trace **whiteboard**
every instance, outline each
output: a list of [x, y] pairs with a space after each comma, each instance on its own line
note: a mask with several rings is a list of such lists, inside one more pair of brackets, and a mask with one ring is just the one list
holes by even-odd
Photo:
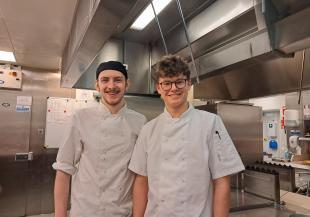
[[49, 97], [47, 99], [46, 120], [45, 135], [45, 139], [44, 146], [47, 148], [58, 148], [64, 133], [68, 121], [73, 113], [79, 109], [94, 106], [98, 103], [94, 100], [80, 100], [69, 98]]

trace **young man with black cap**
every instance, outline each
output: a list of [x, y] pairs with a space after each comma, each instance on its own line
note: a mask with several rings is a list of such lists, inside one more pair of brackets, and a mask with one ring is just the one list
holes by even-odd
[[71, 196], [71, 205], [70, 216], [75, 217], [94, 217], [98, 216], [117, 217], [126, 217], [131, 216], [132, 208], [132, 200], [131, 191], [134, 178], [133, 173], [127, 169], [128, 165], [135, 142], [140, 130], [146, 121], [146, 118], [141, 114], [127, 108], [124, 99], [125, 92], [128, 87], [127, 69], [120, 62], [110, 61], [99, 65], [96, 72], [96, 88], [102, 96], [101, 101], [96, 107], [82, 109], [76, 112], [72, 118], [59, 150], [56, 161], [53, 165], [53, 169], [57, 170], [55, 182], [55, 217], [62, 217], [67, 215], [68, 200], [70, 180], [72, 175]]
[[186, 62], [180, 56], [166, 56], [157, 64], [156, 75], [157, 89], [165, 104], [165, 111], [156, 118], [144, 125], [140, 133], [128, 168], [137, 174], [135, 180], [133, 190], [133, 217], [228, 217], [230, 197], [230, 182], [229, 175], [245, 169], [236, 150], [221, 120], [217, 115], [204, 111], [198, 110], [188, 103], [187, 98], [191, 86], [190, 71]]

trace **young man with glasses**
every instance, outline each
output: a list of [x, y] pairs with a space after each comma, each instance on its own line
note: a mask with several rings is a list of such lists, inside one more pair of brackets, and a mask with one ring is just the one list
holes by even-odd
[[216, 115], [208, 112], [195, 109], [188, 103], [187, 98], [191, 86], [189, 66], [180, 56], [165, 56], [157, 65], [156, 73], [157, 85], [157, 90], [165, 104], [165, 111], [155, 119], [147, 123], [141, 130], [128, 168], [136, 174], [133, 190], [133, 217], [207, 217], [228, 217], [230, 201], [230, 175], [238, 172], [244, 169], [242, 162], [220, 118]]
[[132, 210], [132, 185], [134, 180], [134, 176], [132, 172], [128, 170], [128, 164], [138, 135], [146, 120], [143, 115], [127, 108], [124, 98], [125, 91], [128, 87], [128, 80], [127, 71], [121, 62], [114, 61], [110, 61], [99, 64], [96, 73], [96, 89], [101, 95], [101, 101], [97, 106], [89, 108], [81, 109], [74, 114], [68, 127], [58, 153], [56, 162], [52, 166], [57, 170], [55, 184], [55, 217], [67, 217], [67, 213], [70, 179], [72, 175], [71, 196], [71, 204], [70, 217], [126, 217], [131, 216]]

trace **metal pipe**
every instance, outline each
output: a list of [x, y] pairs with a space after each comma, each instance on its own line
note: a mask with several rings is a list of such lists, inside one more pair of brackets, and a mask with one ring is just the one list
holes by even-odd
[[186, 23], [184, 18], [182, 10], [181, 5], [179, 0], [175, 0], [177, 4], [179, 12], [180, 13], [183, 25], [188, 46], [190, 49], [190, 51], [191, 59], [193, 63], [194, 69], [196, 76], [196, 80], [199, 85], [199, 75], [198, 73], [196, 64], [194, 58], [191, 44], [189, 40], [189, 35], [187, 29]]
[[[264, 0], [262, 0], [262, 13], [265, 13], [266, 11], [266, 1]], [[254, 0], [253, 3], [254, 5]]]
[[155, 8], [153, 4], [153, 0], [149, 1], [151, 2], [151, 4], [155, 18], [156, 22], [158, 26], [158, 27], [161, 37], [165, 50], [166, 55], [168, 54], [168, 50], [166, 44], [164, 36], [160, 25], [158, 17], [156, 13]]
[[151, 57], [152, 53], [152, 47], [150, 43], [149, 46], [149, 66], [148, 81], [149, 93], [153, 94], [152, 93], [153, 89], [152, 82], [152, 55]]
[[299, 85], [299, 91], [298, 104], [300, 104], [301, 100], [301, 94], [302, 90], [303, 78], [304, 71], [305, 57], [305, 50], [303, 50], [302, 58], [301, 73], [300, 71], [301, 75]]

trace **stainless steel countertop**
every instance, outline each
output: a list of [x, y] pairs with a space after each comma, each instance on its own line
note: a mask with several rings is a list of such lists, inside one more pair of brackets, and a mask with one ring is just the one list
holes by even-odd
[[[239, 190], [235, 189], [231, 189], [231, 206], [230, 217], [287, 217], [298, 212], [300, 213], [300, 210], [291, 210], [284, 206], [279, 207], [279, 206], [274, 204], [273, 201], [268, 200], [254, 195], [249, 193], [243, 192]], [[293, 193], [290, 193], [295, 195], [295, 197], [300, 196]], [[309, 213], [305, 212], [307, 214]]]
[[269, 206], [267, 205], [271, 206], [274, 204], [273, 201], [268, 200], [254, 195], [249, 193], [243, 192], [239, 191], [241, 190], [232, 189], [231, 192], [231, 209], [232, 211], [236, 210], [254, 208], [256, 207]]
[[230, 213], [229, 217], [288, 217], [292, 214], [294, 214], [294, 212], [284, 209], [277, 208], [271, 207], [268, 207], [264, 208], [260, 208], [248, 210], [241, 211], [235, 212]]

